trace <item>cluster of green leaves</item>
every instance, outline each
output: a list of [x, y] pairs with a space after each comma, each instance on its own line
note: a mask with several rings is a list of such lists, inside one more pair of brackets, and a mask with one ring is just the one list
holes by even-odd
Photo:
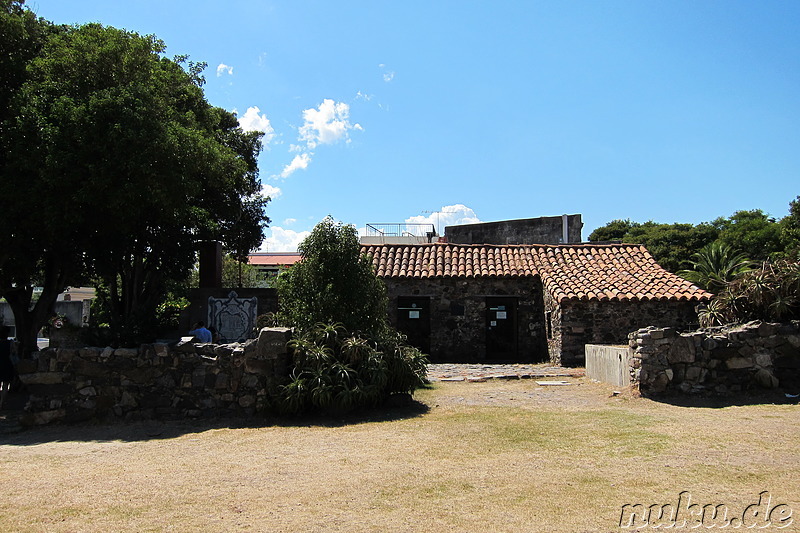
[[741, 253], [747, 258], [756, 261], [775, 260], [786, 257], [796, 257], [800, 249], [800, 197], [790, 203], [790, 213], [779, 222], [759, 209], [738, 211], [727, 218], [718, 218], [710, 222], [704, 222], [696, 225], [680, 223], [666, 224], [650, 221], [643, 223], [634, 222], [630, 220], [614, 220], [592, 232], [588, 240], [594, 242], [609, 241], [618, 241], [645, 245], [658, 263], [670, 272], [676, 272], [694, 264], [696, 254], [715, 241]]
[[681, 270], [676, 273], [701, 288], [713, 293], [717, 293], [723, 290], [740, 275], [750, 270], [753, 264], [744, 254], [736, 252], [732, 247], [719, 241], [715, 241], [704, 247], [690, 259], [692, 270]]
[[393, 393], [410, 393], [425, 382], [427, 359], [418, 349], [405, 344], [405, 338], [390, 327], [387, 321], [388, 302], [384, 283], [376, 276], [370, 257], [362, 254], [355, 228], [326, 217], [298, 247], [303, 259], [279, 276], [277, 284], [280, 308], [275, 318], [278, 323], [296, 328], [296, 339], [291, 343], [294, 359], [291, 381], [279, 389], [277, 406], [285, 412], [295, 414], [309, 411], [344, 412], [355, 408], [374, 406]]
[[402, 335], [386, 333], [377, 338], [349, 334], [341, 324], [318, 324], [299, 337], [291, 341], [289, 346], [295, 361], [290, 382], [279, 387], [276, 399], [277, 408], [284, 413], [295, 415], [310, 412], [341, 414], [359, 408], [377, 406], [394, 393], [410, 393], [425, 383], [427, 359], [418, 349], [404, 344]]
[[765, 261], [758, 267], [743, 273], [726, 285], [725, 289], [715, 296], [706, 308], [700, 311], [701, 325], [708, 326], [745, 322], [752, 320], [782, 321], [800, 319], [800, 262], [783, 259], [776, 261]]
[[[105, 288], [108, 322], [115, 330], [129, 332], [146, 331], [173, 282], [186, 279], [194, 263], [198, 240], [219, 240], [240, 259], [261, 242], [268, 219], [263, 210], [268, 199], [261, 196], [256, 158], [261, 148], [260, 133], [242, 131], [234, 114], [208, 104], [202, 90], [204, 64], [187, 62], [185, 57], [166, 59], [164, 43], [155, 38], [96, 24], [62, 27], [37, 18], [18, 0], [0, 0], [0, 62], [3, 69], [0, 97], [0, 291], [12, 305], [23, 344], [34, 350], [36, 326], [48, 317], [57, 294], [67, 285], [90, 277]], [[30, 305], [33, 286], [44, 287], [38, 306]]]
[[277, 282], [280, 305], [278, 319], [280, 323], [304, 330], [308, 330], [318, 323], [340, 323], [349, 331], [374, 336], [382, 335], [388, 330], [387, 313], [388, 305], [385, 285], [375, 274], [371, 258], [362, 254], [356, 230], [353, 226], [334, 221], [331, 217], [326, 217], [298, 247], [302, 260], [279, 276]]

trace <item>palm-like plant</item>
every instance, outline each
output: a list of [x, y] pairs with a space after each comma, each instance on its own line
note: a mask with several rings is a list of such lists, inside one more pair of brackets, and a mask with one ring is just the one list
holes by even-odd
[[745, 272], [752, 270], [753, 264], [743, 253], [738, 252], [727, 244], [716, 241], [707, 245], [694, 255], [690, 263], [694, 267], [690, 270], [682, 270], [678, 272], [680, 276], [701, 288], [716, 294], [725, 289], [729, 283]]
[[295, 361], [290, 382], [278, 388], [277, 406], [286, 413], [296, 414], [310, 410], [332, 413], [341, 413], [363, 406], [376, 406], [393, 393], [409, 393], [425, 383], [427, 358], [418, 350], [404, 344], [405, 338], [398, 334], [387, 334], [377, 340], [349, 334], [340, 323], [322, 323], [303, 333], [288, 344]]

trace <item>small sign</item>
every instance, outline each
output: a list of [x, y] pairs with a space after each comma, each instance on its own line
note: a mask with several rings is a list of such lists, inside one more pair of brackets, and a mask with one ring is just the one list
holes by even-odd
[[498, 311], [496, 315], [496, 318], [499, 320], [507, 319], [507, 313], [504, 311]]
[[497, 309], [500, 311], [505, 311], [505, 309], [506, 309], [504, 305], [500, 305], [502, 306], [498, 306]]
[[490, 321], [490, 326], [493, 327], [497, 325], [497, 322], [495, 321]]
[[409, 319], [419, 319], [420, 315], [420, 311], [416, 310], [410, 310], [409, 313]]

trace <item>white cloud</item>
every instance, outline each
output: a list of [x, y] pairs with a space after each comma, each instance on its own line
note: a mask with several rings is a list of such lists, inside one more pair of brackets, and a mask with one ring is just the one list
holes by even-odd
[[443, 235], [445, 226], [478, 223], [481, 221], [472, 209], [462, 204], [453, 204], [455, 205], [444, 206], [437, 212], [426, 215], [419, 215], [410, 217], [405, 220], [405, 223], [412, 224], [433, 224], [436, 228], [439, 235]]
[[264, 133], [262, 140], [263, 146], [268, 147], [276, 135], [272, 126], [265, 114], [260, 114], [260, 109], [256, 105], [248, 108], [244, 115], [239, 119], [239, 123], [244, 131], [259, 131]]
[[216, 71], [216, 77], [220, 77], [224, 74], [233, 75], [233, 67], [227, 65], [223, 63], [221, 63], [217, 66]]
[[279, 252], [296, 252], [298, 246], [304, 239], [310, 235], [310, 231], [303, 231], [299, 232], [274, 226], [270, 228], [270, 235], [265, 240], [260, 251]]
[[287, 165], [284, 168], [280, 175], [281, 178], [286, 178], [292, 174], [296, 171], [300, 169], [306, 169], [310, 161], [310, 155], [307, 153], [303, 153], [295, 156], [293, 160]]
[[382, 75], [384, 81], [388, 83], [392, 81], [395, 75], [395, 72], [387, 69], [385, 64], [382, 63], [377, 66], [384, 71]]
[[261, 192], [262, 196], [268, 197], [273, 200], [281, 196], [282, 192], [280, 188], [267, 184], [262, 184], [262, 188]]
[[283, 222], [283, 224], [284, 226], [288, 226], [293, 224], [297, 222], [297, 219], [293, 218], [286, 218]]
[[356, 95], [356, 100], [363, 100], [368, 101], [372, 100], [373, 96], [374, 95], [362, 93], [361, 91], [358, 91]]
[[364, 129], [358, 124], [353, 125], [349, 121], [349, 105], [342, 102], [335, 102], [331, 99], [324, 99], [317, 109], [311, 108], [303, 111], [304, 125], [299, 128], [299, 140], [306, 143], [309, 149], [313, 149], [319, 144], [331, 144], [341, 140], [349, 141], [349, 130], [354, 129], [359, 130]]

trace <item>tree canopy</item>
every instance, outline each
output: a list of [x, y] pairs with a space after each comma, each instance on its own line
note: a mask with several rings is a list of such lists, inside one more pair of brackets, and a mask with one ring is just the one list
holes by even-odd
[[334, 221], [331, 217], [327, 217], [315, 227], [311, 233], [298, 247], [302, 260], [280, 275], [277, 284], [281, 307], [279, 318], [280, 322], [307, 330], [319, 323], [339, 322], [350, 332], [363, 332], [367, 334], [381, 334], [387, 327], [387, 299], [385, 286], [375, 274], [371, 259], [362, 253], [355, 227]]
[[[10, 303], [18, 299], [20, 313], [29, 308], [33, 284], [44, 286], [43, 298], [54, 298], [74, 276], [94, 276], [108, 289], [111, 320], [116, 327], [138, 329], [152, 317], [168, 280], [185, 279], [194, 263], [196, 242], [207, 239], [219, 241], [240, 256], [259, 245], [268, 220], [263, 209], [267, 200], [260, 195], [256, 159], [261, 147], [259, 133], [242, 131], [234, 114], [208, 104], [202, 90], [204, 65], [164, 57], [165, 44], [156, 38], [95, 24], [53, 30], [27, 61], [23, 82], [12, 91], [1, 134], [5, 157], [0, 168], [0, 223], [4, 247], [16, 260], [0, 263], [0, 288]], [[29, 23], [30, 13], [21, 9], [21, 2], [6, 3], [4, 15], [20, 17]]]
[[680, 223], [664, 224], [651, 221], [640, 223], [629, 220], [613, 220], [592, 232], [588, 239], [592, 242], [614, 240], [645, 245], [660, 265], [673, 273], [692, 266], [697, 254], [705, 247], [713, 243], [727, 246], [729, 254], [741, 254], [747, 259], [754, 261], [774, 260], [789, 256], [800, 248], [800, 197], [790, 203], [790, 213], [784, 219], [777, 221], [759, 209], [737, 211], [728, 217], [720, 217], [708, 222], [697, 224]]

